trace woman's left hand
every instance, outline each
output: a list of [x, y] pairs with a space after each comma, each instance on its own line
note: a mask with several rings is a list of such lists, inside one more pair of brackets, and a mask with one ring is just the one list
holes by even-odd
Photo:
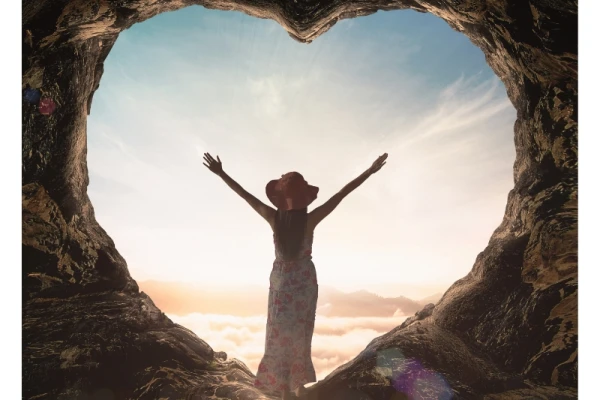
[[217, 160], [216, 160], [208, 153], [204, 153], [204, 161], [206, 161], [202, 164], [204, 165], [212, 172], [219, 176], [223, 173], [222, 163], [218, 155], [217, 156]]
[[371, 175], [375, 173], [381, 169], [383, 165], [385, 165], [388, 155], [389, 154], [385, 153], [379, 157], [372, 165], [368, 170], [368, 171]]

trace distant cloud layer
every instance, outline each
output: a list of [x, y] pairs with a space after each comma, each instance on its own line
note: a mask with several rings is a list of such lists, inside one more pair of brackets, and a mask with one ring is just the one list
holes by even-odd
[[[312, 358], [317, 374], [317, 379], [322, 379], [334, 369], [357, 356], [373, 339], [386, 333], [403, 322], [407, 316], [399, 316], [391, 318], [366, 317], [360, 318], [349, 318], [317, 316], [312, 344]], [[266, 316], [244, 317], [195, 313], [184, 316], [180, 316], [167, 314], [173, 321], [193, 331], [216, 351], [225, 351], [229, 358], [236, 358], [242, 361], [256, 374], [259, 363], [264, 353]]]
[[[138, 281], [140, 289], [150, 296], [155, 304], [174, 321], [193, 331], [216, 351], [225, 351], [229, 356], [242, 360], [255, 373], [264, 351], [268, 290], [259, 286], [219, 287], [181, 282]], [[404, 297], [383, 298], [365, 291], [346, 293], [324, 286], [319, 288], [319, 297], [312, 349], [313, 360], [319, 379], [360, 353], [371, 340], [389, 331], [403, 322], [407, 316], [422, 308], [419, 303]], [[438, 294], [432, 298], [424, 299], [428, 302], [440, 299]]]
[[[269, 289], [258, 286], [218, 287], [180, 282], [138, 281], [140, 289], [150, 296], [156, 305], [164, 312], [180, 316], [195, 313], [247, 316], [266, 314]], [[331, 287], [321, 285], [318, 291], [317, 314], [330, 317], [387, 317], [407, 315], [411, 315], [420, 310], [426, 303], [437, 302], [441, 296], [441, 292], [422, 300], [416, 301], [403, 296], [400, 287], [392, 298], [382, 297], [364, 290], [350, 293], [343, 292]]]

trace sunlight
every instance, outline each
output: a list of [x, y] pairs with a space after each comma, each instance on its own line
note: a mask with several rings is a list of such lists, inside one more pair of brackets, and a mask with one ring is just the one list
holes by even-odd
[[[267, 289], [274, 255], [270, 227], [219, 179], [202, 167], [202, 154], [207, 151], [222, 158], [224, 171], [266, 204], [265, 183], [295, 169], [320, 190], [315, 206], [320, 205], [369, 166], [382, 153], [389, 152], [387, 165], [348, 197], [316, 231], [313, 253], [319, 283], [347, 291], [365, 289], [386, 297], [406, 296], [418, 300], [441, 292], [470, 271], [476, 256], [502, 219], [508, 191], [513, 187], [512, 168], [515, 156], [512, 131], [516, 114], [506, 95], [503, 85], [488, 67], [481, 51], [435, 16], [408, 11], [384, 12], [340, 23], [308, 46], [295, 42], [273, 21], [253, 18], [240, 13], [208, 10], [196, 6], [159, 15], [122, 33], [105, 62], [105, 71], [88, 120], [89, 193], [99, 223], [108, 231], [142, 290], [145, 281], [198, 283], [223, 286], [255, 285]], [[173, 320], [194, 330], [216, 350], [222, 350], [245, 361], [252, 370], [259, 359], [264, 345], [264, 320], [259, 317], [239, 323], [240, 316], [223, 317], [192, 314], [172, 316]], [[337, 321], [327, 316], [320, 328], [337, 326], [339, 335], [315, 333], [313, 355], [320, 378], [359, 352], [369, 341], [401, 323], [408, 314], [391, 312], [383, 330], [368, 328], [373, 320]], [[227, 321], [225, 328], [204, 329], [218, 321]]]

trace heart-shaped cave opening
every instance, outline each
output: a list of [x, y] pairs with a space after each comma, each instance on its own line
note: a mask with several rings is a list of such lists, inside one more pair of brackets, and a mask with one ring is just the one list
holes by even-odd
[[[287, 63], [294, 76], [264, 73], [284, 69], [286, 58], [277, 56], [290, 43], [270, 36], [261, 42], [243, 34], [233, 44], [254, 43], [256, 52], [241, 61], [235, 71], [262, 71], [248, 82], [252, 100], [232, 110], [205, 99], [244, 94], [231, 88], [241, 75], [228, 75], [232, 67], [202, 56], [220, 53], [209, 45], [221, 28], [213, 25], [195, 42], [182, 38], [166, 54], [187, 42], [190, 53], [204, 45], [205, 54], [191, 54], [203, 68], [217, 64], [224, 70], [203, 70], [214, 82], [193, 73], [176, 86], [173, 79], [185, 78], [179, 71], [162, 88], [144, 81], [151, 73], [123, 68], [123, 80], [129, 73], [131, 92], [112, 97], [99, 91], [90, 127], [91, 158], [99, 148], [119, 153], [109, 160], [119, 171], [97, 170], [92, 160], [90, 195], [97, 198], [98, 216], [130, 261], [130, 268], [97, 220], [87, 193], [87, 116], [104, 70], [104, 62], [121, 31], [163, 12], [177, 10], [191, 2], [29, 2], [23, 5], [23, 389], [25, 398], [109, 397], [114, 398], [265, 398], [253, 384], [253, 370], [207, 345], [202, 327], [198, 336], [165, 316], [130, 275], [156, 279], [165, 270], [175, 273], [185, 257], [193, 256], [197, 271], [215, 271], [217, 263], [242, 255], [243, 264], [221, 282], [246, 282], [268, 273], [273, 253], [259, 233], [269, 234], [268, 228], [198, 163], [198, 150], [220, 153], [234, 177], [258, 195], [266, 182], [288, 169], [298, 169], [323, 189], [320, 199], [325, 199], [382, 151], [390, 151], [389, 163], [351, 196], [319, 228], [315, 259], [322, 280], [377, 292], [372, 285], [391, 278], [366, 282], [363, 277], [389, 273], [390, 258], [405, 269], [409, 258], [418, 259], [407, 272], [413, 277], [448, 271], [441, 278], [445, 285], [460, 277], [434, 306], [429, 304], [395, 328], [369, 343], [356, 357], [309, 389], [309, 398], [364, 398], [381, 399], [428, 394], [474, 399], [496, 392], [502, 398], [528, 397], [577, 398], [577, 3], [400, 2], [396, 3], [310, 2], [202, 2], [208, 8], [237, 11], [278, 22], [296, 41], [315, 43], [289, 52]], [[414, 61], [414, 50], [394, 27], [373, 25], [352, 36], [362, 22], [350, 19], [383, 10], [408, 9], [435, 14], [479, 46], [515, 108], [513, 183], [501, 222], [488, 241], [470, 227], [493, 231], [504, 196], [495, 205], [482, 199], [510, 183], [489, 180], [487, 167], [513, 161], [502, 135], [475, 134], [467, 129], [478, 117], [496, 115], [481, 131], [498, 133], [511, 109], [493, 95], [503, 90], [484, 72], [476, 78], [473, 70], [458, 79], [456, 65], [467, 62], [469, 52], [445, 59], [443, 74], [436, 63], [423, 64], [406, 79], [398, 79], [398, 70]], [[171, 228], [181, 232], [187, 218], [196, 224], [167, 251], [159, 252], [149, 238]], [[114, 137], [101, 106], [125, 108], [139, 120], [112, 121], [125, 136]], [[145, 258], [131, 242], [131, 233], [117, 224], [134, 223], [150, 257]], [[318, 73], [296, 56], [322, 50], [315, 60], [331, 61]], [[443, 54], [454, 33], [439, 30], [436, 52]], [[179, 94], [195, 99], [186, 103], [165, 104], [165, 98]], [[155, 53], [152, 63], [165, 66], [174, 59]], [[144, 157], [168, 132], [169, 138], [147, 161]], [[123, 218], [106, 210], [130, 210], [137, 201], [136, 212]], [[241, 244], [221, 241], [224, 232], [244, 239]], [[438, 92], [428, 90], [417, 77], [429, 76]], [[356, 61], [379, 60], [378, 65], [343, 62], [352, 53]], [[426, 236], [431, 242], [420, 248], [407, 245]], [[196, 226], [207, 232], [218, 224], [220, 235], [199, 234]], [[494, 151], [476, 152], [495, 138]], [[149, 205], [158, 208], [148, 229]], [[406, 16], [402, 22], [409, 25], [423, 16]], [[271, 61], [261, 70], [248, 61]], [[328, 326], [342, 336], [347, 326]], [[340, 269], [340, 260], [361, 267]], [[310, 109], [321, 108], [323, 117], [317, 120]], [[263, 49], [270, 45], [273, 56], [266, 60]], [[245, 112], [249, 124], [236, 126]], [[215, 204], [216, 192], [229, 199]], [[164, 95], [144, 96], [149, 88]], [[154, 191], [137, 199], [139, 189]], [[242, 293], [224, 296], [221, 305]], [[473, 255], [484, 246], [470, 271]], [[193, 19], [193, 8], [181, 14]], [[281, 34], [271, 22], [271, 35]], [[169, 254], [168, 259], [153, 259], [158, 254]], [[421, 222], [405, 230], [409, 220]], [[326, 149], [337, 148], [334, 159]], [[409, 276], [398, 269], [393, 276]], [[112, 201], [101, 198], [115, 192]]]
[[482, 52], [436, 17], [411, 11], [382, 12], [355, 20], [346, 20], [309, 45], [295, 43], [274, 21], [255, 19], [242, 14], [192, 7], [155, 17], [122, 33], [106, 60], [104, 74], [88, 119], [88, 192], [100, 224], [109, 231], [136, 282], [171, 319], [191, 329], [214, 348], [242, 361], [255, 372], [264, 351], [269, 275], [273, 260], [271, 228], [240, 198], [201, 164], [204, 152], [219, 153], [228, 174], [266, 203], [265, 183], [287, 171], [299, 170], [309, 182], [320, 187], [319, 197], [311, 209], [323, 202], [366, 169], [379, 154], [390, 153], [389, 163], [348, 197], [317, 229], [313, 251], [320, 289], [312, 354], [318, 380], [354, 357], [373, 339], [391, 330], [431, 301], [435, 303], [452, 283], [467, 274], [478, 251], [484, 247], [492, 231], [499, 225], [512, 182], [514, 110], [502, 84], [486, 64]]

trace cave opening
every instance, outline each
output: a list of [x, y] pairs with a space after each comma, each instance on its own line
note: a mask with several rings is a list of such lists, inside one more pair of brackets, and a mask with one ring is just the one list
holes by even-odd
[[429, 302], [435, 302], [452, 283], [467, 274], [475, 256], [501, 221], [507, 193], [512, 186], [512, 167], [515, 155], [511, 132], [516, 116], [501, 83], [486, 64], [481, 51], [435, 16], [409, 10], [378, 13], [341, 23], [308, 45], [295, 43], [275, 21], [255, 19], [245, 14], [210, 10], [194, 6], [152, 18], [121, 33], [104, 64], [104, 71], [88, 120], [88, 192], [99, 223], [108, 231], [138, 284], [171, 319], [193, 330], [217, 350], [222, 350], [256, 370], [263, 341], [272, 247], [269, 228], [234, 194], [200, 164], [203, 152], [219, 153], [230, 176], [267, 203], [262, 184], [288, 170], [299, 170], [321, 188], [317, 206], [366, 168], [378, 154], [389, 152], [393, 157], [385, 170], [355, 192], [319, 227], [314, 252], [321, 290], [313, 355], [319, 379], [356, 355], [374, 338], [394, 328]]

